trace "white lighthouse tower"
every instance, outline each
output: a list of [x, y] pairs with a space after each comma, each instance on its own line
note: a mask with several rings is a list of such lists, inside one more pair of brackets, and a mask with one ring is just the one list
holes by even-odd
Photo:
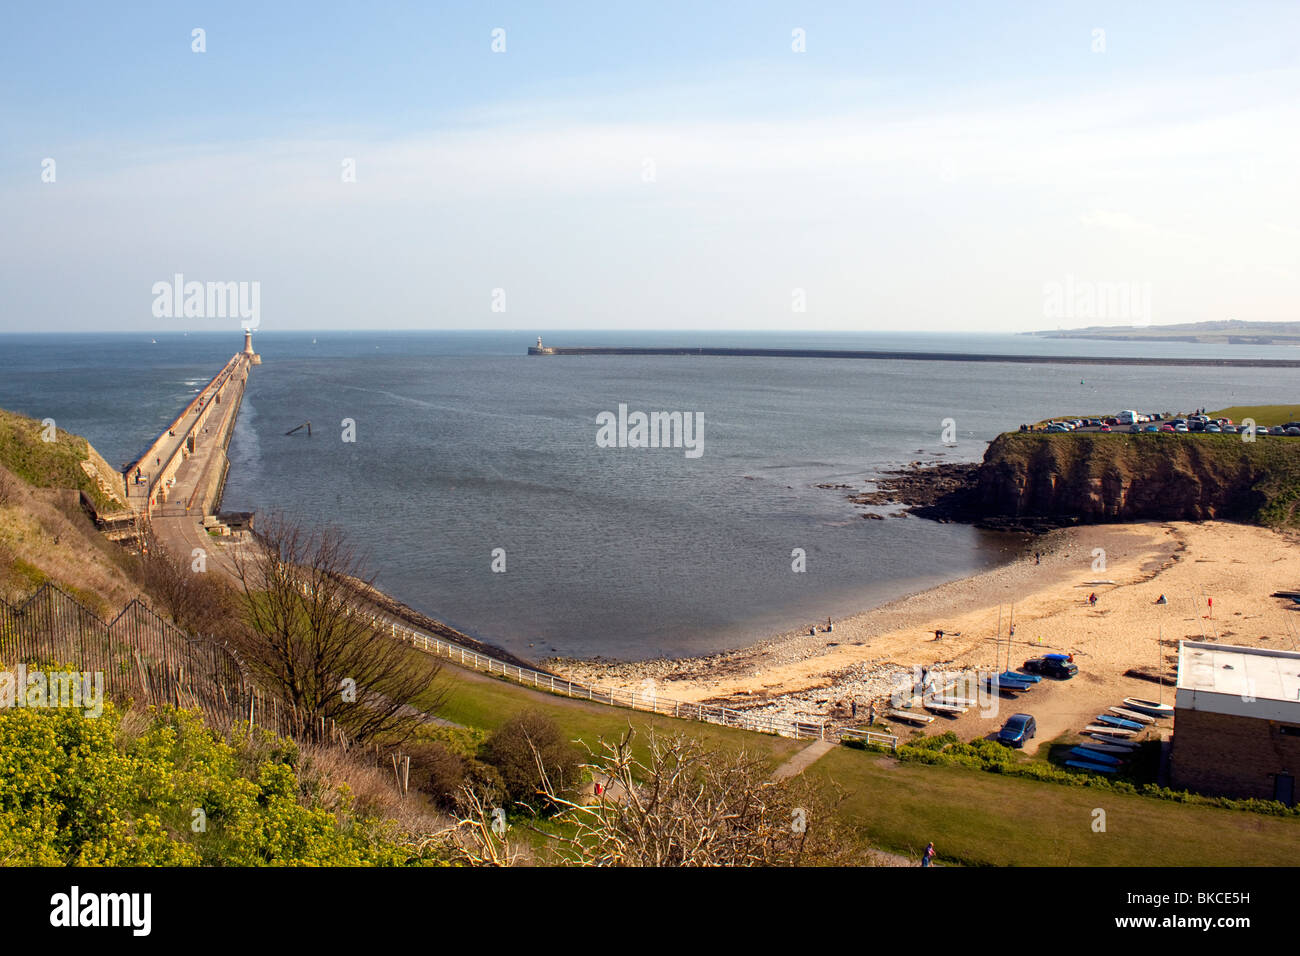
[[254, 350], [252, 345], [251, 336], [252, 331], [251, 328], [245, 328], [245, 340], [243, 353], [249, 357], [249, 364], [256, 365], [261, 364], [261, 358]]

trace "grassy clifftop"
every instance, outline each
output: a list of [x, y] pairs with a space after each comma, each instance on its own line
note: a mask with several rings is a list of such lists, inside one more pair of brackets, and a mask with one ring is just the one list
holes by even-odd
[[979, 474], [978, 505], [985, 513], [1021, 517], [1075, 517], [1087, 521], [1158, 519], [1167, 520], [1218, 518], [1277, 526], [1300, 526], [1300, 439], [1271, 436], [1247, 442], [1238, 434], [1010, 433], [998, 437], [989, 447]]
[[[0, 409], [0, 464], [32, 486], [40, 488], [61, 488], [83, 491], [90, 497], [99, 512], [122, 510], [125, 506], [120, 499], [120, 477], [84, 438], [59, 429], [54, 430], [53, 441], [43, 440], [48, 431], [40, 421]], [[99, 478], [92, 478], [82, 463], [89, 466]]]

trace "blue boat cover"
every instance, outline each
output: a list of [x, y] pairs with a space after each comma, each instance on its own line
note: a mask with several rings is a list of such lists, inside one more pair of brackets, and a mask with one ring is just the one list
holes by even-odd
[[1143, 730], [1144, 726], [1141, 723], [1110, 715], [1097, 715], [1095, 719], [1100, 722], [1107, 725], [1137, 731]]
[[1089, 749], [1085, 747], [1079, 746], [1071, 749], [1070, 754], [1079, 757], [1080, 759], [1105, 764], [1111, 766], [1118, 766], [1121, 761], [1117, 756]]
[[1116, 767], [1079, 760], [1066, 760], [1066, 765], [1072, 767], [1096, 772], [1109, 773], [1116, 773]]

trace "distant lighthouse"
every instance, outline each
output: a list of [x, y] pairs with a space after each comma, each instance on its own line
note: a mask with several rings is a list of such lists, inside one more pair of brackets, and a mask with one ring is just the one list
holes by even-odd
[[257, 365], [261, 364], [261, 358], [253, 349], [251, 338], [251, 329], [245, 327], [245, 340], [243, 353], [249, 357], [249, 363], [253, 365]]

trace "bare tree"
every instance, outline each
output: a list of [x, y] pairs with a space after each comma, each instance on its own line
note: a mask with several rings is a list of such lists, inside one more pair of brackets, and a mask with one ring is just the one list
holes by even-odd
[[323, 722], [335, 722], [352, 740], [363, 742], [380, 735], [389, 743], [405, 739], [441, 702], [446, 690], [431, 690], [441, 670], [440, 663], [388, 634], [388, 626], [360, 596], [373, 582], [364, 572], [362, 560], [339, 532], [331, 529], [307, 530], [276, 514], [263, 519], [249, 546], [235, 550], [231, 560], [243, 594], [243, 625], [238, 647], [260, 683], [276, 692], [310, 733]]
[[604, 866], [763, 866], [826, 865], [870, 862], [844, 834], [835, 819], [835, 794], [817, 792], [806, 781], [772, 781], [763, 762], [743, 752], [709, 752], [698, 742], [680, 735], [666, 738], [650, 733], [646, 760], [636, 759], [631, 744], [634, 734], [631, 728], [616, 742], [603, 741], [586, 766], [600, 787], [595, 802], [577, 803], [554, 791], [543, 763], [538, 761], [547, 797], [564, 811], [557, 818], [575, 827], [572, 835], [562, 841], [561, 859], [568, 864]]
[[224, 639], [231, 636], [237, 601], [236, 592], [218, 572], [207, 572], [205, 563], [198, 566], [170, 553], [161, 543], [147, 521], [140, 520], [135, 533], [138, 555], [135, 560], [140, 585], [162, 612], [177, 626], [191, 634], [209, 636]]

